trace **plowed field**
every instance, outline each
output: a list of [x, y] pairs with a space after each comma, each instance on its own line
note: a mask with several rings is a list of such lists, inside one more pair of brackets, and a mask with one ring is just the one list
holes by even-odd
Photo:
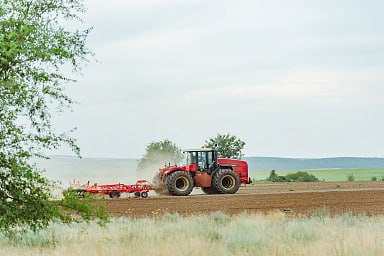
[[328, 209], [332, 215], [350, 212], [354, 214], [380, 215], [384, 214], [384, 182], [321, 182], [317, 183], [291, 183], [257, 184], [253, 186], [241, 187], [237, 194], [231, 195], [207, 195], [201, 194], [201, 190], [196, 189], [192, 195], [184, 197], [164, 196], [151, 195], [150, 197], [145, 199], [130, 197], [118, 199], [102, 200], [106, 205], [106, 211], [116, 216], [129, 216], [133, 217], [152, 216], [157, 216], [167, 212], [175, 212], [185, 215], [214, 212], [212, 211], [221, 211], [230, 214], [237, 214], [243, 212], [256, 212], [267, 213], [273, 211], [280, 211], [294, 215], [299, 214], [310, 215], [315, 211], [324, 207]]

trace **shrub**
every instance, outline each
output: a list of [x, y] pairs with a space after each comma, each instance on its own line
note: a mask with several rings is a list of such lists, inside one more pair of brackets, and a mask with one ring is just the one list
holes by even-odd
[[375, 176], [371, 178], [371, 181], [377, 181], [377, 176], [376, 178]]
[[353, 173], [347, 176], [348, 181], [353, 182], [351, 181], [355, 181], [355, 177], [354, 177]]
[[286, 180], [292, 182], [315, 182], [319, 181], [319, 179], [313, 175], [312, 175], [306, 172], [300, 171], [295, 173], [289, 174], [286, 175]]
[[275, 170], [272, 170], [270, 173], [268, 180], [272, 180], [276, 178], [277, 177], [279, 176], [277, 175]]
[[268, 181], [277, 182], [285, 182], [286, 180], [284, 176], [279, 176], [277, 175], [275, 170], [272, 170], [270, 173], [270, 175], [268, 179], [267, 179]]
[[299, 171], [295, 173], [288, 174], [285, 176], [280, 176], [276, 174], [275, 170], [272, 170], [268, 179], [267, 178], [268, 181], [277, 182], [315, 182], [319, 181], [319, 179], [313, 175], [306, 172], [300, 171]]

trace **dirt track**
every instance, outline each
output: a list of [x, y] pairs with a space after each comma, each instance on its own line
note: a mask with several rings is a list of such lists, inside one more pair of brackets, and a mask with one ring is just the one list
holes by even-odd
[[111, 213], [116, 216], [129, 216], [133, 217], [150, 216], [156, 216], [165, 212], [177, 212], [184, 215], [221, 211], [231, 214], [237, 214], [245, 211], [250, 212], [259, 212], [282, 211], [288, 214], [303, 214], [308, 215], [312, 214], [314, 210], [325, 207], [329, 210], [331, 214], [340, 214], [348, 212], [356, 214], [380, 215], [384, 214], [384, 182], [323, 182], [319, 183], [302, 183], [258, 184], [254, 186], [242, 187], [237, 194], [231, 195], [213, 195], [195, 194], [185, 197], [159, 196], [153, 196], [147, 199], [133, 198], [132, 197], [119, 199], [105, 200], [107, 212]]

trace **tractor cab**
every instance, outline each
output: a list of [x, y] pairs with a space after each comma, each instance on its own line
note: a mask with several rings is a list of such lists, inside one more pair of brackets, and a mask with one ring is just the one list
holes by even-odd
[[215, 149], [207, 148], [204, 148], [200, 149], [193, 149], [183, 150], [186, 155], [186, 167], [187, 171], [192, 172], [206, 172], [209, 174], [217, 168], [217, 152]]

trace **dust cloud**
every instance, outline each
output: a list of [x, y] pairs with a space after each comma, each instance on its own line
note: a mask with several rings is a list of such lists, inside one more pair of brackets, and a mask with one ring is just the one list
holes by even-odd
[[119, 159], [97, 158], [84, 158], [80, 159], [75, 157], [59, 156], [54, 156], [49, 159], [35, 159], [36, 164], [39, 169], [43, 170], [43, 175], [51, 180], [58, 182], [58, 188], [54, 191], [54, 195], [60, 194], [62, 190], [70, 187], [71, 183], [74, 180], [78, 181], [81, 185], [85, 184], [89, 181], [91, 185], [95, 183], [102, 184], [115, 184], [119, 183], [128, 184], [134, 184], [139, 179], [144, 179], [138, 176], [136, 170], [138, 161], [135, 159]]
[[150, 159], [140, 160], [142, 161], [138, 163], [137, 170], [137, 176], [141, 179], [145, 179], [151, 182], [160, 169], [165, 167], [166, 166], [183, 165], [185, 161], [184, 159], [180, 160], [178, 159], [174, 159], [176, 158], [175, 154], [174, 154], [170, 152], [157, 152], [154, 154], [152, 154]]

